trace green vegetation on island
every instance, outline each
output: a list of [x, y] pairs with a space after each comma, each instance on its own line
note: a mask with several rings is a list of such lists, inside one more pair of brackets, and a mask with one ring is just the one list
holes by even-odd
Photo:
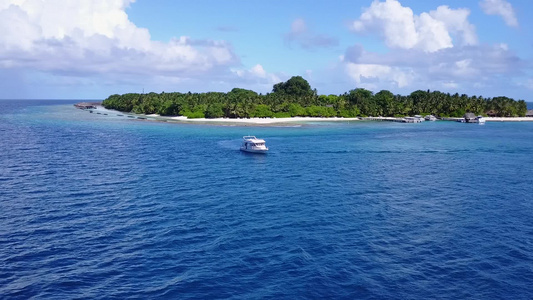
[[158, 114], [164, 116], [185, 116], [189, 118], [211, 118], [294, 117], [300, 116], [319, 117], [349, 117], [372, 116], [395, 117], [430, 114], [441, 117], [461, 117], [467, 112], [471, 112], [477, 115], [491, 115], [501, 117], [524, 117], [528, 108], [524, 100], [516, 100], [506, 97], [485, 98], [481, 96], [472, 96], [444, 93], [437, 91], [426, 91], [418, 90], [406, 96], [396, 95], [386, 90], [375, 93], [360, 87], [340, 95], [318, 95], [316, 89], [312, 89], [308, 82], [300, 76], [295, 76], [286, 81], [274, 85], [272, 92], [262, 95], [250, 90], [235, 88], [227, 93], [218, 92], [198, 93], [151, 93], [145, 94], [131, 93], [120, 95], [116, 94], [110, 96], [102, 103], [104, 107], [121, 111], [142, 114]]

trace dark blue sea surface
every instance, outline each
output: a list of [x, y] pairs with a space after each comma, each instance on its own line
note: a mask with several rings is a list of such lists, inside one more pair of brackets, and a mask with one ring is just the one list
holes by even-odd
[[[73, 108], [74, 101], [5, 101], [0, 101], [0, 299], [26, 299], [30, 298], [153, 299], [223, 298], [242, 299], [533, 299], [533, 122], [499, 122], [482, 125], [440, 121], [411, 124], [380, 122], [343, 122], [295, 124], [277, 127], [192, 125], [135, 120], [123, 116], [95, 114]], [[238, 151], [242, 135], [255, 135], [265, 139], [271, 151], [266, 155], [253, 155]]]

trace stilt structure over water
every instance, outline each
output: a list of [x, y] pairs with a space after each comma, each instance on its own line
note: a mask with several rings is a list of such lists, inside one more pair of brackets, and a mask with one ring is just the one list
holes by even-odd
[[74, 104], [75, 107], [81, 109], [96, 109], [98, 105], [102, 105], [101, 104], [100, 102], [80, 102], [82, 103], [78, 103]]

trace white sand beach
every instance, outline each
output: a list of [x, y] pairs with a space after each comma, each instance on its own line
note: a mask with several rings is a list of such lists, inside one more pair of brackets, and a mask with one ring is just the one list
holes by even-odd
[[237, 119], [229, 118], [219, 118], [211, 119], [203, 118], [189, 119], [185, 117], [181, 116], [175, 117], [157, 117], [160, 118], [167, 118], [172, 120], [190, 122], [213, 123], [233, 123], [256, 124], [272, 124], [281, 123], [304, 122], [325, 122], [348, 121], [358, 121], [358, 118], [340, 118], [336, 117], [332, 118], [312, 117], [302, 117], [280, 118], [235, 118]]
[[[192, 122], [215, 123], [234, 123], [257, 124], [273, 124], [280, 123], [303, 122], [326, 122], [349, 121], [371, 120], [388, 119], [392, 118], [346, 118], [332, 117], [328, 118], [320, 117], [302, 117], [280, 118], [244, 118], [236, 119], [224, 118], [208, 119], [204, 118], [192, 119], [183, 116], [171, 117], [157, 117], [162, 118], [166, 118], [179, 121]], [[485, 121], [492, 122], [533, 122], [533, 117], [487, 117]]]
[[328, 118], [322, 117], [301, 117], [279, 118], [215, 118], [211, 119], [205, 118], [196, 118], [190, 119], [184, 116], [161, 116], [157, 114], [151, 114], [147, 115], [135, 115], [138, 116], [156, 119], [157, 120], [175, 121], [182, 122], [211, 123], [229, 123], [236, 124], [234, 123], [247, 124], [256, 124], [263, 125], [284, 123], [303, 122], [326, 122], [349, 121], [359, 121], [359, 118], [350, 118], [332, 117]]
[[[200, 118], [190, 119], [184, 116], [161, 116], [157, 114], [150, 114], [146, 115], [136, 114], [128, 114], [133, 116], [155, 120], [162, 121], [197, 123], [227, 124], [265, 125], [276, 124], [298, 123], [299, 122], [305, 123], [306, 122], [336, 122], [351, 121], [370, 120], [391, 119], [389, 118], [380, 117], [368, 118], [352, 118], [332, 117], [328, 118], [322, 117], [301, 117], [279, 118], [216, 118], [212, 119], [204, 118]], [[533, 122], [533, 117], [485, 117], [486, 122]], [[106, 110], [112, 112], [116, 112], [113, 110], [108, 110], [100, 106], [98, 110]], [[448, 118], [452, 121], [457, 118]]]
[[487, 117], [484, 119], [488, 122], [524, 122], [522, 121], [529, 122], [533, 122], [533, 117]]

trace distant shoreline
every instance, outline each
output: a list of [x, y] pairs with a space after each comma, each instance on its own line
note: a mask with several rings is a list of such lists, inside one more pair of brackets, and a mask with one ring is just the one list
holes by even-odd
[[[190, 122], [200, 122], [223, 123], [237, 123], [260, 124], [270, 124], [296, 122], [331, 122], [354, 121], [376, 121], [392, 119], [393, 118], [379, 117], [361, 117], [353, 118], [331, 117], [301, 117], [279, 118], [242, 118], [238, 119], [224, 118], [215, 118], [211, 119], [205, 118], [196, 118], [192, 119], [182, 116], [167, 117], [156, 114], [149, 115], [140, 115], [146, 117], [167, 118], [172, 120]], [[533, 117], [485, 117], [487, 122], [533, 122]], [[452, 119], [447, 121], [453, 121]]]
[[194, 118], [190, 119], [186, 117], [182, 116], [178, 116], [170, 117], [162, 116], [155, 114], [145, 115], [145, 117], [153, 117], [159, 119], [168, 119], [174, 121], [188, 122], [207, 123], [230, 123], [253, 124], [263, 125], [272, 124], [286, 123], [297, 122], [314, 122], [316, 121], [323, 122], [334, 121], [332, 122], [341, 121], [360, 121], [360, 118], [344, 118], [334, 117], [330, 118], [320, 117], [301, 117], [279, 118], [211, 118], [213, 119], [205, 118]]
[[[114, 110], [107, 109], [102, 106], [98, 105], [98, 109], [94, 110], [98, 113], [98, 111], [107, 111], [107, 113], [116, 113], [117, 115], [134, 117], [138, 119], [167, 122], [188, 123], [221, 124], [267, 125], [294, 123], [319, 122], [332, 122], [365, 121], [386, 121], [393, 118], [379, 117], [358, 117], [354, 118], [332, 117], [300, 117], [278, 118], [188, 118], [184, 116], [162, 116], [158, 114], [152, 114], [146, 115], [142, 114], [126, 113]], [[533, 122], [533, 117], [485, 117], [486, 122]], [[454, 121], [453, 118], [449, 118], [448, 121]]]

